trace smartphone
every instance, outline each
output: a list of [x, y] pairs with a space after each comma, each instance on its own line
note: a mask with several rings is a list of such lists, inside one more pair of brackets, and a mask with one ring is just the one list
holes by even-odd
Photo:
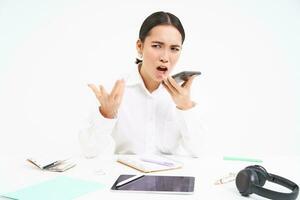
[[190, 77], [194, 75], [199, 75], [202, 73], [199, 71], [183, 71], [174, 75], [172, 75], [172, 79], [173, 77], [177, 83], [184, 82], [182, 81], [187, 81], [189, 78]]

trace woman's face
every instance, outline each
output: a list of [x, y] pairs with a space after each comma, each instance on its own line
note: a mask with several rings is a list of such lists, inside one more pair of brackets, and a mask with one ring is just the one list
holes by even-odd
[[182, 44], [182, 38], [180, 32], [176, 28], [171, 25], [158, 25], [151, 29], [148, 35], [143, 43], [138, 39], [137, 46], [138, 52], [142, 55], [143, 61], [141, 71], [141, 75], [145, 78], [159, 83], [168, 76], [177, 62], [181, 52]]

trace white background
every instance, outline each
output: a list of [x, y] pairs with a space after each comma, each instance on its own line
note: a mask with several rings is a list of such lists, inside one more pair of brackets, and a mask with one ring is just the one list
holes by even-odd
[[122, 1], [74, 0], [40, 1], [36, 0], [18, 1], [0, 0], [0, 153], [30, 154], [43, 151], [78, 152], [78, 130], [86, 117], [83, 113], [92, 108], [97, 108], [97, 101], [86, 85], [91, 82], [102, 83], [107, 87], [111, 86], [119, 75], [135, 67], [134, 61], [136, 56], [135, 43], [138, 37], [138, 31], [144, 19], [153, 12], [162, 10], [172, 12], [181, 19], [186, 31], [186, 39], [180, 60], [174, 72], [186, 69], [200, 70], [203, 74], [197, 80], [199, 87], [195, 88], [201, 109], [204, 122], [208, 130], [204, 145], [204, 154], [237, 155], [248, 155], [255, 156], [277, 154], [283, 155], [300, 154], [300, 89], [300, 2], [296, 0], [269, 1], [263, 0], [240, 1], [236, 0], [222, 1], [194, 1], [164, 0], [141, 1], [135, 0]]

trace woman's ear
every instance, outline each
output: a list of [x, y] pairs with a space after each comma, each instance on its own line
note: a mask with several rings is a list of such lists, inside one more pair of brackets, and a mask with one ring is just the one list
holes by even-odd
[[136, 48], [139, 56], [142, 56], [143, 46], [143, 44], [141, 40], [139, 38], [136, 43]]

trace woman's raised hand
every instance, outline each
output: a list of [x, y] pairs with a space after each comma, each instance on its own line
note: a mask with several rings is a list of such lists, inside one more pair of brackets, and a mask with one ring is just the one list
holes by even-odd
[[124, 92], [125, 86], [125, 82], [122, 78], [122, 80], [117, 80], [111, 92], [111, 93], [106, 92], [105, 88], [101, 85], [97, 86], [93, 84], [88, 84], [88, 87], [91, 88], [99, 102], [101, 106], [99, 108], [100, 113], [106, 118], [107, 118], [111, 119], [116, 117], [119, 107], [121, 103]]

